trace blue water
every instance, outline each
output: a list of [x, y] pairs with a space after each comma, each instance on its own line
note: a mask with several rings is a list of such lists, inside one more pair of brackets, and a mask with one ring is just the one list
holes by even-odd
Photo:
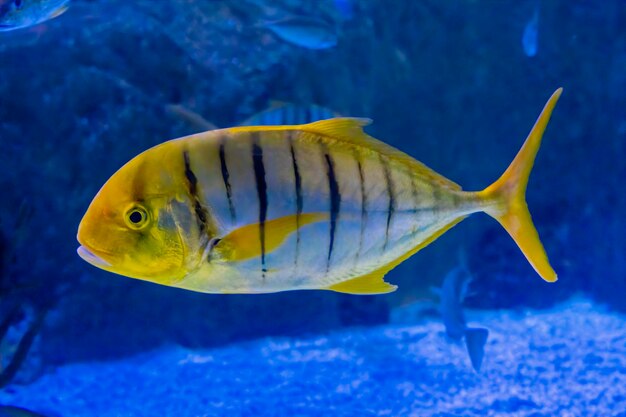
[[[318, 0], [71, 0], [67, 13], [41, 24], [0, 34], [0, 404], [22, 406], [48, 416], [378, 415], [383, 416], [626, 416], [626, 323], [626, 193], [626, 4], [621, 0], [594, 2], [548, 1]], [[101, 185], [126, 161], [153, 145], [214, 126], [229, 127], [251, 120], [298, 120], [328, 114], [371, 118], [370, 134], [411, 155], [470, 191], [482, 189], [496, 179], [512, 160], [550, 94], [560, 87], [565, 89], [547, 129], [528, 186], [527, 199], [536, 227], [560, 281], [550, 285], [539, 278], [500, 225], [486, 216], [473, 215], [386, 276], [399, 290], [382, 296], [354, 296], [318, 291], [257, 295], [205, 295], [138, 281], [98, 271], [76, 256], [78, 222]], [[480, 373], [473, 370], [463, 342], [447, 339], [434, 291], [463, 260], [472, 280], [463, 304], [468, 325], [490, 329]], [[281, 38], [265, 27], [282, 22]], [[293, 21], [310, 24], [291, 33]], [[14, 0], [0, 0], [1, 9]]]

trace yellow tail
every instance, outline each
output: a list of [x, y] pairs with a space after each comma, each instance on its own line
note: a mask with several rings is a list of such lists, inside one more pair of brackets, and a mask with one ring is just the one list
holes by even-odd
[[542, 137], [553, 110], [562, 92], [562, 87], [555, 91], [546, 104], [522, 147], [511, 164], [500, 178], [484, 190], [478, 193], [479, 197], [485, 202], [484, 211], [499, 222], [509, 233], [538, 274], [546, 281], [553, 282], [557, 280], [557, 275], [549, 263], [547, 256], [531, 218], [525, 199], [525, 195], [529, 176], [533, 166], [536, 154], [540, 146]]

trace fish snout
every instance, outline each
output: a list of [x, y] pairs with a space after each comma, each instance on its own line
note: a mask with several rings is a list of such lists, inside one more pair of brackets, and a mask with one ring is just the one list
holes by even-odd
[[77, 250], [78, 255], [84, 260], [94, 266], [101, 268], [106, 268], [111, 267], [111, 264], [84, 246], [80, 245]]
[[80, 245], [77, 249], [77, 254], [84, 260], [94, 266], [104, 269], [111, 267], [112, 263], [105, 258], [110, 258], [112, 254], [106, 250], [98, 249], [94, 243], [94, 235], [100, 233], [100, 228], [94, 228], [95, 223], [83, 220], [79, 225], [77, 236], [77, 240]]

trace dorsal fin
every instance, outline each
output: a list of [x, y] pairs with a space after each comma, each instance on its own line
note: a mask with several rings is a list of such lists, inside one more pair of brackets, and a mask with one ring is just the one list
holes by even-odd
[[368, 118], [359, 118], [339, 117], [315, 122], [308, 124], [299, 126], [301, 130], [319, 134], [333, 139], [342, 141], [364, 147], [372, 150], [411, 167], [416, 175], [422, 176], [443, 187], [453, 190], [462, 190], [459, 185], [439, 174], [405, 153], [387, 144], [368, 135], [363, 131], [363, 127], [370, 124], [372, 120]]
[[363, 143], [363, 141], [367, 142], [368, 139], [373, 139], [363, 131], [363, 126], [364, 127], [372, 123], [372, 119], [366, 118], [340, 117], [339, 118], [335, 118], [318, 121], [300, 126], [304, 130], [313, 132], [347, 142], [356, 143]]
[[405, 153], [368, 135], [363, 131], [363, 127], [371, 123], [371, 119], [363, 118], [338, 117], [301, 125], [246, 126], [228, 128], [229, 132], [261, 132], [294, 131], [307, 132], [321, 137], [329, 141], [348, 143], [381, 154], [410, 168], [414, 175], [428, 179], [432, 183], [450, 190], [462, 190], [459, 185], [439, 174]]

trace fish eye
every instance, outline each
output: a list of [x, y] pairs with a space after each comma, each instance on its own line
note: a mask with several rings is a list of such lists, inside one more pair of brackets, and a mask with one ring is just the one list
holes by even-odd
[[15, 7], [19, 9], [23, 4], [23, 0], [14, 0], [14, 3]]
[[125, 220], [127, 225], [132, 229], [137, 230], [141, 229], [147, 225], [149, 218], [148, 213], [143, 207], [135, 205], [128, 209], [125, 214]]

